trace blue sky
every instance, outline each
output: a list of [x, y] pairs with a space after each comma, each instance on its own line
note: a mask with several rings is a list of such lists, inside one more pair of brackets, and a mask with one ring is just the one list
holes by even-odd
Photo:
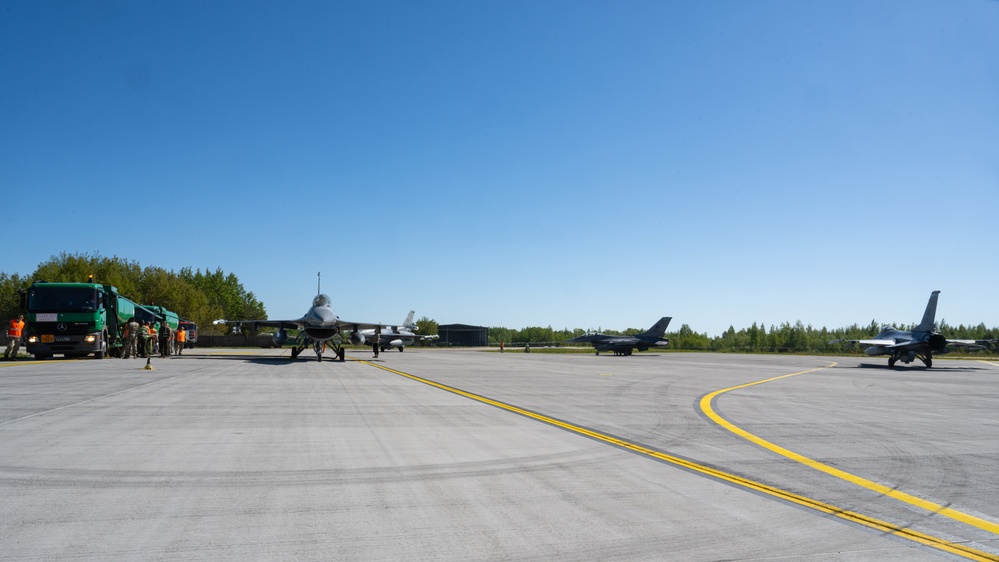
[[728, 328], [789, 321], [833, 328], [858, 322], [918, 322], [930, 290], [942, 290], [938, 316], [952, 323], [999, 325], [996, 252], [999, 162], [999, 3], [985, 0], [616, 2], [573, 1], [313, 2], [59, 2], [0, 2], [0, 189], [11, 239], [0, 255], [0, 272], [27, 274], [59, 252], [117, 256], [174, 271], [186, 266], [234, 273], [265, 305], [271, 318], [300, 317], [313, 296], [318, 270], [339, 314], [350, 321], [394, 322], [412, 309], [439, 322], [511, 327], [647, 328], [662, 314], [714, 336]]

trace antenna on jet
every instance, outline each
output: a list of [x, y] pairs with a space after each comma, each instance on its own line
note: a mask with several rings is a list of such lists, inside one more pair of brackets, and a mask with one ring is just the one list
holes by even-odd
[[317, 272], [317, 294], [321, 294], [321, 272]]

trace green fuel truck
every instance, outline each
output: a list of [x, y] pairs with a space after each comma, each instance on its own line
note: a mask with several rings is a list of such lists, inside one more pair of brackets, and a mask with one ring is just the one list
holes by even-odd
[[93, 282], [81, 283], [50, 283], [36, 280], [22, 294], [22, 308], [25, 312], [25, 334], [27, 352], [34, 355], [36, 359], [46, 359], [58, 353], [70, 358], [92, 354], [97, 358], [103, 358], [107, 355], [120, 356], [123, 344], [122, 332], [129, 318], [135, 316], [137, 304], [119, 294], [116, 287]]
[[149, 304], [145, 305], [136, 305], [136, 313], [135, 318], [139, 321], [148, 321], [153, 326], [154, 330], [158, 332], [161, 322], [165, 320], [172, 330], [177, 330], [179, 323], [179, 318], [178, 314], [163, 307], [156, 305]]

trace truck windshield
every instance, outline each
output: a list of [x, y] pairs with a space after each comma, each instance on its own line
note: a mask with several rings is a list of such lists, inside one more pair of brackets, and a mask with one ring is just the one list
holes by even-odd
[[94, 311], [98, 309], [99, 301], [97, 289], [87, 287], [79, 288], [37, 287], [30, 290], [28, 305], [30, 311], [37, 312], [56, 311], [60, 312], [75, 311]]

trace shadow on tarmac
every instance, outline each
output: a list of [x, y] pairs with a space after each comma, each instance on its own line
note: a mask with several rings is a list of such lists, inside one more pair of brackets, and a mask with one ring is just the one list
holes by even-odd
[[910, 372], [914, 371], [923, 372], [970, 372], [983, 370], [987, 370], [986, 368], [973, 366], [957, 367], [936, 367], [928, 368], [923, 365], [901, 366], [897, 366], [890, 367], [884, 364], [862, 364], [855, 365], [855, 368], [885, 370], [899, 372]]
[[[233, 353], [209, 355], [200, 355], [182, 356], [183, 359], [206, 360], [228, 360], [246, 362], [264, 365], [274, 365], [304, 363], [317, 363], [316, 356], [312, 351], [307, 354], [304, 353], [297, 358], [293, 359], [290, 355], [272, 356], [266, 356], [254, 354], [245, 354]], [[383, 360], [376, 358], [353, 358], [348, 356], [345, 362], [353, 360], [362, 360], [368, 362], [383, 362]], [[333, 357], [324, 355], [321, 363], [343, 363]]]

